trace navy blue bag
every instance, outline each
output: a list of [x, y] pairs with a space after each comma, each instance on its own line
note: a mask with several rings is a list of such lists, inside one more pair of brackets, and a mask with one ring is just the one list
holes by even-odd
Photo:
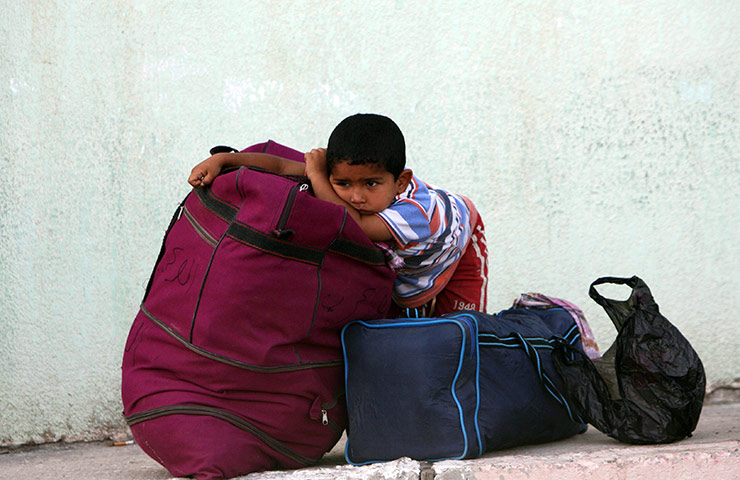
[[502, 311], [496, 316], [473, 311], [460, 312], [438, 318], [392, 319], [352, 322], [342, 330], [349, 425], [345, 455], [348, 462], [357, 465], [406, 457], [421, 460], [461, 459], [478, 457], [487, 451], [519, 445], [554, 441], [585, 431], [586, 427], [571, 411], [562, 394], [562, 384], [552, 364], [551, 353], [555, 344], [566, 343], [576, 350], [581, 350], [580, 333], [571, 316], [562, 308], [544, 310], [514, 309]]

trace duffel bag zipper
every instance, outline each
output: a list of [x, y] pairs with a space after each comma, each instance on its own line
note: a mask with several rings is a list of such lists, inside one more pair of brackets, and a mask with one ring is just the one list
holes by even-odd
[[298, 192], [302, 192], [308, 190], [309, 186], [307, 183], [298, 183], [290, 189], [287, 198], [273, 233], [274, 236], [279, 239], [287, 239], [295, 232], [291, 229], [287, 229], [285, 228]]
[[150, 313], [143, 303], [140, 306], [141, 311], [146, 317], [189, 350], [202, 356], [219, 362], [247, 370], [251, 371], [269, 373], [277, 373], [290, 372], [310, 369], [315, 368], [324, 368], [339, 367], [343, 365], [343, 360], [339, 359], [325, 361], [283, 365], [279, 366], [261, 366], [249, 364], [210, 352], [193, 344], [173, 330], [174, 329]]
[[190, 223], [198, 235], [212, 247], [216, 247], [218, 242], [207, 230], [199, 224], [195, 218], [189, 211], [186, 206], [183, 210], [183, 214]]
[[340, 434], [343, 432], [343, 428], [335, 421], [329, 417], [328, 412], [337, 406], [338, 400], [340, 397], [344, 396], [344, 392], [336, 392], [330, 402], [326, 402], [321, 404], [321, 421], [323, 426], [328, 426], [338, 434]]
[[327, 426], [332, 429], [335, 433], [339, 435], [343, 432], [343, 428], [328, 416], [328, 409], [321, 409], [321, 417], [322, 425]]
[[242, 430], [252, 434], [274, 450], [300, 464], [306, 466], [312, 465], [318, 462], [318, 459], [312, 459], [299, 454], [282, 443], [264, 432], [243, 418], [235, 414], [216, 408], [199, 405], [181, 404], [155, 408], [130, 415], [125, 417], [126, 422], [130, 426], [143, 422], [170, 415], [208, 415], [225, 421]]

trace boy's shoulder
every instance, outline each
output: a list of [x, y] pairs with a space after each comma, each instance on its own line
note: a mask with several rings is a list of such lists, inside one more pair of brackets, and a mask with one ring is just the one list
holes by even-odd
[[435, 198], [450, 197], [458, 197], [460, 196], [446, 188], [426, 182], [414, 174], [411, 181], [404, 192], [398, 195], [399, 200], [406, 198], [407, 199], [423, 202], [428, 202]]
[[400, 250], [406, 252], [404, 256], [410, 256], [415, 252], [423, 252], [428, 247], [419, 247], [415, 245], [427, 245], [440, 242], [446, 242], [451, 235], [461, 241], [468, 237], [465, 232], [470, 232], [470, 209], [464, 197], [423, 181], [415, 175], [404, 191], [400, 193], [390, 205], [378, 214], [388, 227]]
[[440, 195], [445, 195], [447, 192], [423, 181], [414, 174], [412, 178], [405, 190], [397, 195], [391, 204], [379, 213], [380, 216], [392, 222], [410, 222], [415, 223], [422, 222], [427, 223], [433, 220], [431, 218], [432, 211], [438, 211], [436, 204], [440, 203]]
[[403, 193], [398, 196], [401, 198], [409, 198], [413, 199], [418, 197], [430, 195], [430, 190], [435, 188], [435, 187], [425, 182], [418, 177], [414, 174], [406, 189]]
[[414, 175], [404, 191], [396, 196], [393, 202], [380, 213], [384, 218], [384, 213], [394, 212], [403, 216], [424, 216], [428, 222], [433, 222], [433, 214], [443, 214], [453, 203], [457, 209], [469, 210], [470, 207], [465, 197], [442, 187], [427, 183]]

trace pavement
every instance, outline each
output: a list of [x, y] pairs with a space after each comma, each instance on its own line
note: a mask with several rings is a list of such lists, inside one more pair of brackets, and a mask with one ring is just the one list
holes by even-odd
[[[637, 446], [620, 443], [590, 427], [586, 433], [562, 441], [491, 452], [478, 459], [460, 461], [420, 462], [405, 458], [389, 462], [357, 467], [347, 464], [343, 457], [344, 439], [315, 466], [297, 470], [254, 473], [238, 478], [245, 480], [492, 480], [574, 479], [603, 480], [609, 479], [708, 480], [740, 479], [740, 403], [717, 403], [705, 405], [698, 425], [692, 437], [672, 444], [648, 446]], [[54, 444], [20, 448], [0, 454], [0, 479], [15, 480], [64, 479], [126, 480], [169, 480], [173, 478], [166, 470], [150, 458], [137, 445], [114, 446], [109, 442]]]

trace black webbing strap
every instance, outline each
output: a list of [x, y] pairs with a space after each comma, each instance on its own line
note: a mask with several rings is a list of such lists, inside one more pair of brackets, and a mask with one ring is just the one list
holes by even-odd
[[233, 222], [227, 230], [226, 234], [239, 242], [265, 252], [284, 257], [316, 265], [320, 264], [323, 258], [324, 254], [322, 250], [304, 246], [291, 242], [280, 240], [271, 234], [267, 234], [239, 222]]
[[221, 199], [213, 194], [211, 188], [199, 188], [194, 190], [195, 192], [205, 208], [224, 220], [229, 223], [233, 221], [238, 211], [239, 208]]
[[[314, 264], [320, 263], [324, 253], [317, 248], [303, 246], [295, 243], [279, 240], [270, 234], [266, 234], [245, 224], [234, 221], [239, 208], [214, 195], [210, 188], [195, 189], [196, 194], [204, 207], [230, 224], [227, 234], [240, 242], [266, 252]], [[340, 254], [362, 263], [377, 266], [386, 265], [385, 254], [378, 248], [359, 244], [343, 238], [337, 238], [328, 247], [329, 252]]]
[[[227, 230], [226, 234], [239, 242], [265, 252], [315, 265], [320, 264], [326, 251], [316, 248], [302, 245], [292, 242], [283, 240], [239, 222], [233, 222]], [[338, 238], [329, 245], [327, 251], [343, 255], [362, 263], [379, 266], [385, 265], [385, 257], [381, 249], [359, 245], [345, 239]]]
[[385, 265], [386, 261], [385, 254], [378, 248], [358, 244], [342, 238], [338, 238], [330, 244], [328, 250], [351, 258], [357, 261], [368, 264], [379, 266]]

